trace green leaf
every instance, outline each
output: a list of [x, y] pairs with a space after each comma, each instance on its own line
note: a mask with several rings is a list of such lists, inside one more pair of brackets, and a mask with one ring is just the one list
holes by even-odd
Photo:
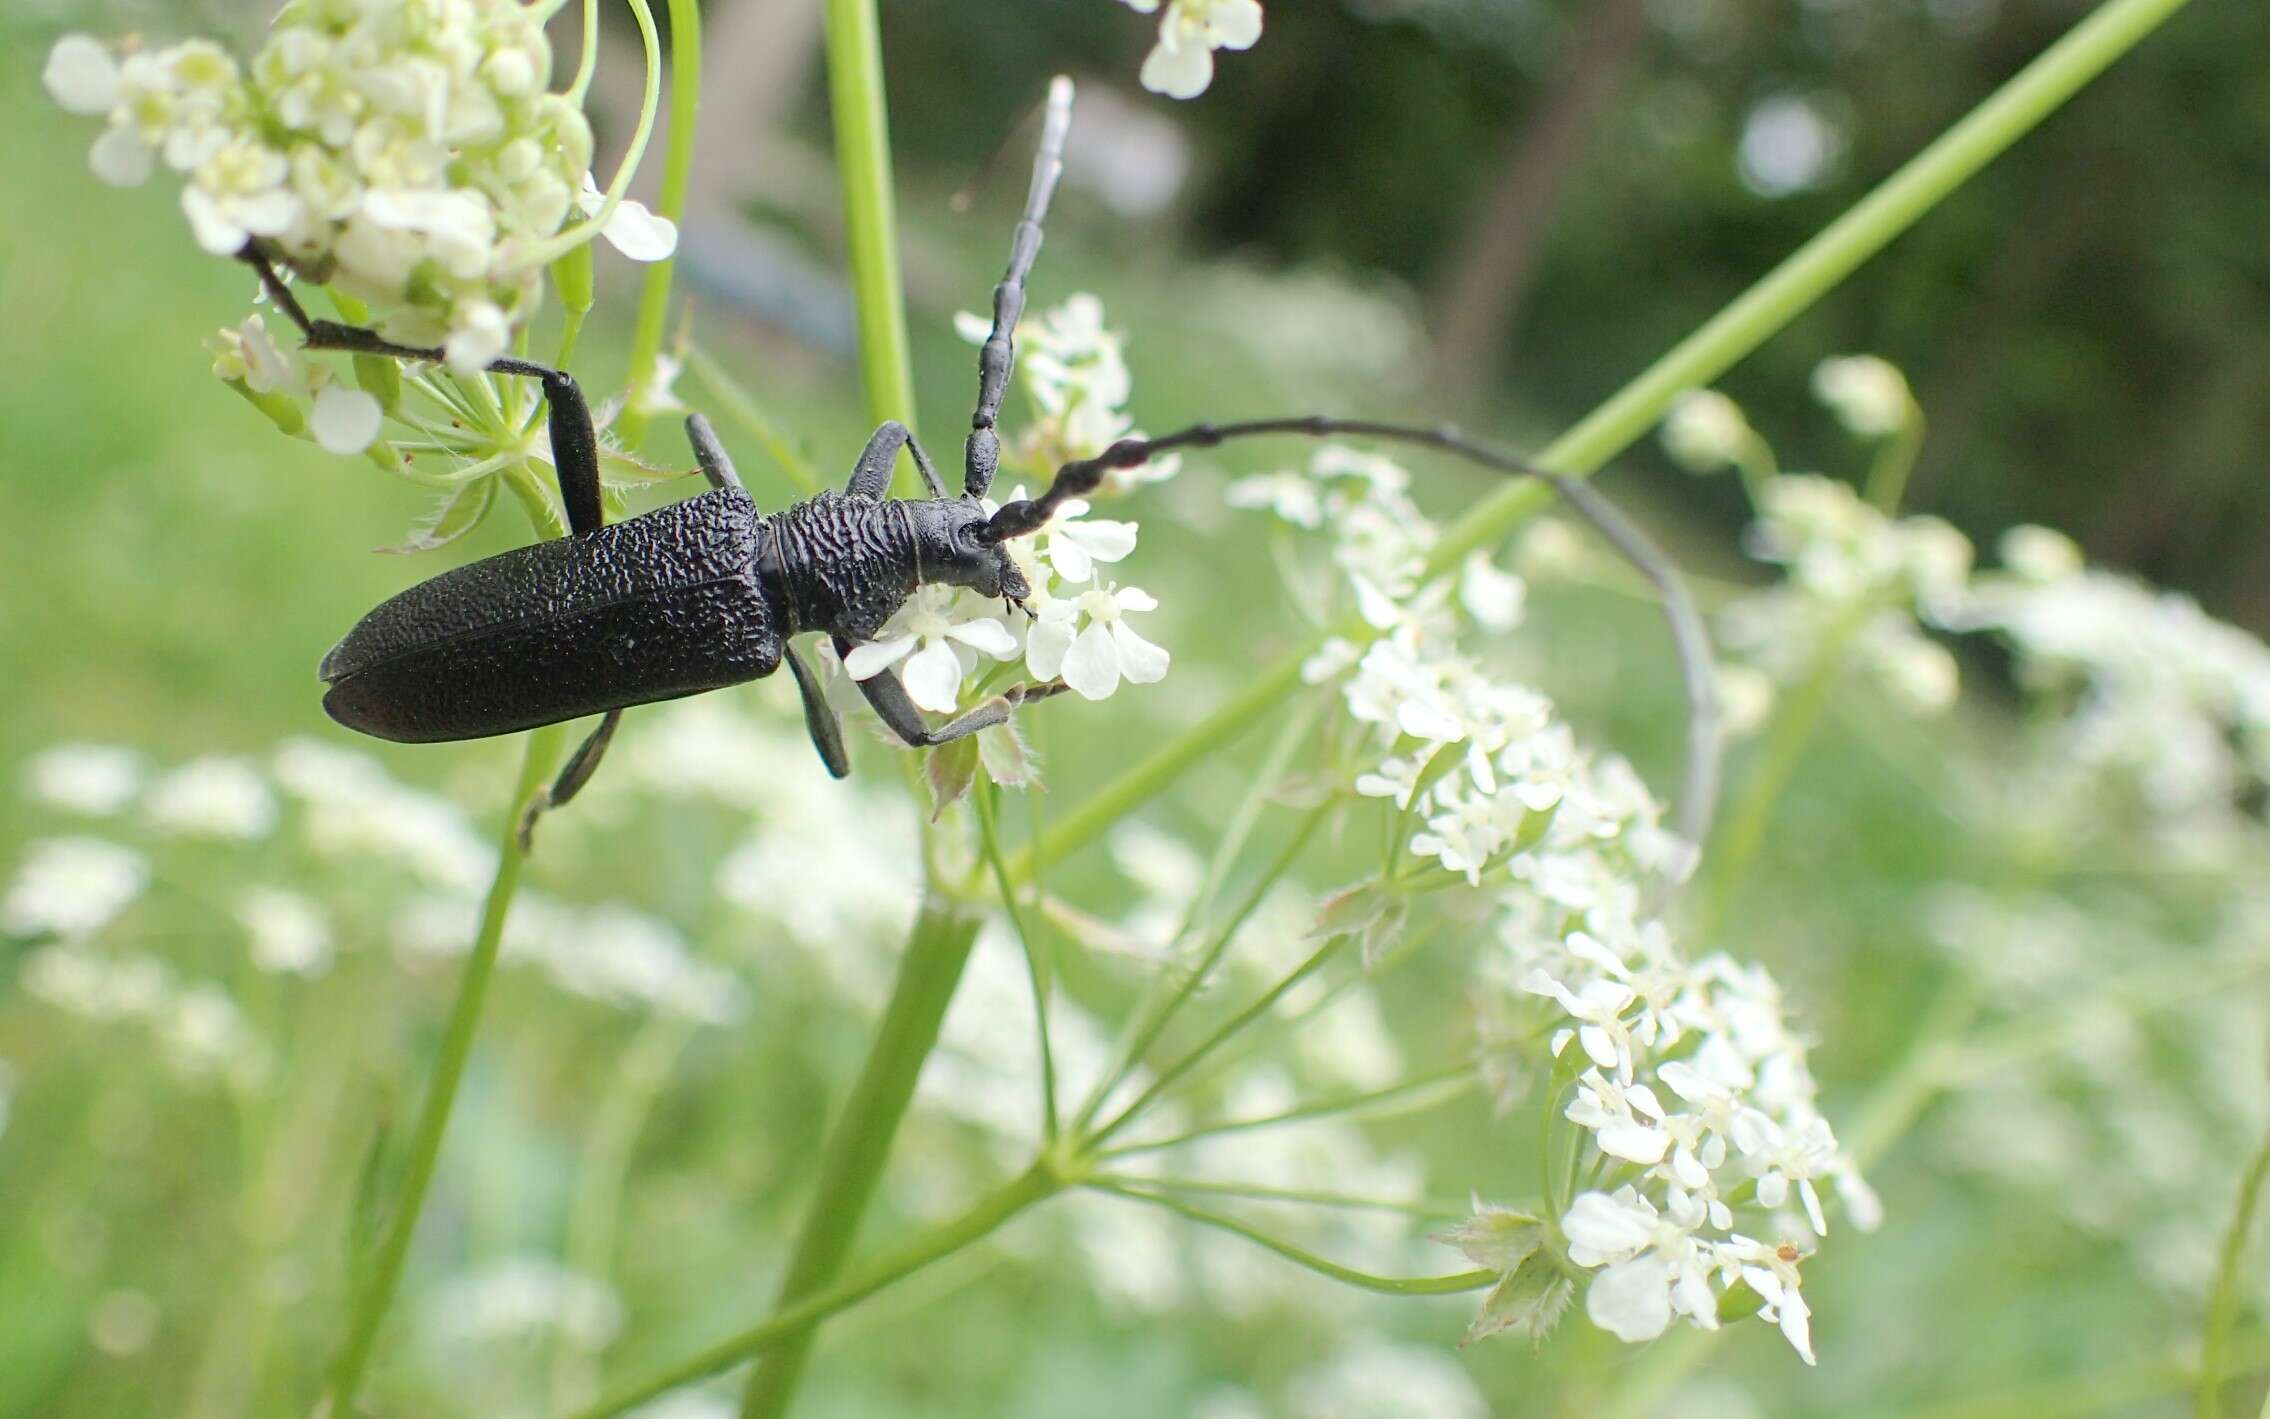
[[937, 821], [947, 808], [968, 793], [974, 781], [979, 763], [979, 747], [976, 736], [969, 736], [932, 749], [925, 763], [925, 777], [933, 798], [932, 822]]
[[636, 488], [689, 476], [691, 470], [650, 463], [620, 448], [601, 446], [600, 459], [603, 486], [618, 489]]
[[1478, 1202], [1475, 1213], [1452, 1229], [1435, 1235], [1432, 1240], [1455, 1247], [1479, 1267], [1510, 1273], [1541, 1246], [1545, 1229], [1537, 1217], [1516, 1209]]
[[408, 554], [435, 550], [457, 540], [478, 526], [494, 505], [499, 480], [492, 475], [477, 478], [445, 496], [429, 516], [414, 526], [403, 544], [377, 549], [389, 554]]
[[1485, 1296], [1481, 1309], [1461, 1341], [1463, 1345], [1509, 1331], [1529, 1338], [1533, 1345], [1540, 1344], [1558, 1322], [1574, 1296], [1574, 1283], [1544, 1252], [1532, 1252]]
[[1371, 879], [1327, 897], [1309, 934], [1311, 940], [1347, 936], [1355, 938], [1364, 969], [1370, 970], [1400, 933], [1408, 918], [1408, 904], [1402, 895], [1380, 879]]
[[979, 759], [988, 777], [995, 783], [1008, 788], [1025, 789], [1039, 787], [1038, 762], [1016, 722], [1012, 720], [984, 730], [975, 736]]

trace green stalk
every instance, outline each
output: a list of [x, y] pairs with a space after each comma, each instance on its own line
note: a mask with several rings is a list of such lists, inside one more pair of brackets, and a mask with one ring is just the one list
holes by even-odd
[[844, 199], [852, 279], [856, 299], [861, 379], [870, 424], [896, 419], [913, 429], [915, 408], [899, 259], [879, 27], [874, 0], [826, 0], [826, 60], [836, 152]]
[[1354, 1287], [1382, 1294], [1421, 1296], [1463, 1293], [1494, 1285], [1503, 1278], [1501, 1272], [1482, 1270], [1420, 1278], [1385, 1277], [1345, 1267], [1228, 1215], [1215, 1213], [1154, 1192], [1093, 1179], [1088, 1185], [1101, 1192], [1158, 1206], [1198, 1223], [1237, 1235], [1309, 1270]]
[[380, 1324], [396, 1288], [437, 1162], [450, 1116], [471, 1052], [488, 986], [498, 958], [504, 926], [525, 864], [517, 829], [523, 809], [551, 773], [559, 757], [566, 725], [554, 725], [533, 731], [527, 737], [521, 769], [501, 836], [499, 863], [448, 1022], [411, 1145], [404, 1182], [366, 1290], [356, 1300], [346, 1339], [333, 1369], [326, 1411], [343, 1415], [355, 1412], [360, 1382]]
[[[935, 896], [924, 903], [905, 954], [894, 991], [864, 1069], [826, 1143], [810, 1209], [779, 1291], [774, 1321], [799, 1313], [796, 1304], [826, 1290], [841, 1272], [923, 1064], [934, 1043], [982, 919], [956, 902]], [[783, 1326], [767, 1341], [744, 1394], [744, 1418], [784, 1415], [796, 1391], [814, 1338], [817, 1314], [797, 1324]]]
[[2223, 1242], [2217, 1276], [2208, 1311], [2195, 1406], [2196, 1419], [2222, 1419], [2222, 1390], [2229, 1368], [2233, 1336], [2240, 1307], [2239, 1284], [2247, 1247], [2266, 1178], [2270, 1178], [2270, 1136], [2266, 1136], [2252, 1159], [2241, 1181], [2235, 1214]]
[[958, 1218], [922, 1234], [885, 1255], [852, 1278], [816, 1292], [761, 1323], [575, 1415], [572, 1419], [609, 1419], [681, 1386], [712, 1376], [763, 1353], [786, 1338], [808, 1333], [819, 1320], [845, 1309], [920, 1270], [975, 1243], [1030, 1206], [1062, 1190], [1064, 1180], [1038, 1166], [980, 1200]]
[[[1648, 432], [1680, 392], [1708, 384], [1773, 336], [2177, 11], [2188, 0], [2108, 0], [1896, 173], [1540, 453], [1537, 465], [1572, 476], [1585, 477]], [[1182, 735], [1155, 750], [1092, 797], [1010, 865], [1017, 878], [1085, 844], [1268, 713], [1300, 685], [1299, 664], [1324, 638], [1321, 632], [1276, 664], [1261, 671], [1244, 692]], [[1483, 499], [1445, 533], [1428, 561], [1429, 576], [1454, 567], [1470, 552], [1495, 543], [1545, 506], [1552, 493], [1541, 483], [1522, 479]]]
[[[682, 225], [693, 158], [700, 97], [701, 27], [699, 0], [669, 0], [671, 98], [668, 136], [657, 211], [671, 221]], [[636, 448], [651, 417], [648, 394], [663, 343], [675, 261], [674, 256], [650, 265], [645, 275], [635, 326], [626, 383], [626, 399], [616, 428], [626, 447]]]

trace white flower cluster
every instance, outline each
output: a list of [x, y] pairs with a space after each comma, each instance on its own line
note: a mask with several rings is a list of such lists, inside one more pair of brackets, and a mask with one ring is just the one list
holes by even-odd
[[[1143, 87], [1176, 99], [1190, 99], [1205, 91], [1213, 79], [1215, 50], [1247, 50], [1261, 37], [1264, 13], [1259, 0], [1167, 0], [1156, 42], [1139, 71]], [[1147, 14], [1159, 10], [1160, 0], [1123, 0], [1131, 9]]]
[[86, 938], [102, 930], [140, 896], [151, 880], [147, 862], [134, 851], [102, 839], [74, 836], [39, 840], [30, 844], [4, 898], [0, 898], [0, 931], [15, 937], [55, 937], [70, 941]]
[[1849, 637], [1844, 650], [1905, 704], [1920, 712], [1939, 712], [1953, 705], [1959, 690], [1958, 666], [1946, 648], [1926, 635], [1918, 622], [1940, 624], [1963, 601], [1973, 549], [1961, 532], [1934, 516], [1890, 519], [1842, 482], [1814, 475], [1783, 475], [1764, 481], [1748, 547], [1754, 555], [1788, 569], [1784, 583], [1729, 603], [1718, 615], [1720, 647], [1784, 685], [1805, 679], [1832, 638]]
[[[1818, 1110], [1804, 1044], [1791, 1032], [1781, 992], [1765, 969], [1716, 954], [1693, 965], [1681, 958], [1661, 923], [1636, 924], [1603, 908], [1582, 913], [1565, 932], [1538, 931], [1539, 912], [1526, 906], [1507, 916], [1508, 971], [1519, 991], [1555, 1002], [1561, 1013], [1551, 1035], [1551, 1051], [1574, 1077], [1574, 1095], [1563, 1116], [1586, 1131], [1599, 1158], [1625, 1181], [1611, 1191], [1588, 1191], [1572, 1199], [1559, 1223], [1571, 1262], [1597, 1271], [1586, 1292], [1586, 1311], [1594, 1323], [1628, 1341], [1652, 1340], [1676, 1318], [1716, 1329], [1722, 1296], [1738, 1281], [1746, 1284], [1808, 1364], [1813, 1360], [1798, 1265], [1829, 1229], [1819, 1184], [1833, 1183], [1856, 1226], [1873, 1229], [1881, 1208]], [[1738, 1210], [1755, 1207], [1779, 1235], [1769, 1243], [1738, 1229]]]
[[18, 978], [27, 995], [57, 1009], [97, 1024], [138, 1025], [150, 1033], [168, 1064], [178, 1075], [192, 1082], [222, 1080], [244, 1087], [263, 1081], [272, 1060], [229, 993], [217, 983], [185, 980], [167, 963], [145, 954], [108, 951], [80, 941], [41, 946], [22, 961]]
[[[649, 1011], [703, 1025], [728, 1026], [742, 1020], [748, 1008], [747, 991], [732, 971], [697, 958], [681, 934], [668, 923], [619, 903], [577, 907], [525, 889], [514, 898], [500, 947], [501, 961], [537, 967], [560, 990], [621, 1009]], [[482, 904], [477, 898], [427, 895], [410, 899], [393, 914], [392, 935], [395, 951], [407, 961], [422, 962], [463, 956], [478, 930]]]
[[2251, 814], [2244, 805], [2270, 785], [2270, 647], [2240, 628], [2215, 620], [2190, 599], [2108, 571], [2086, 569], [2074, 544], [2046, 528], [2020, 526], [2000, 543], [2005, 572], [1978, 578], [1948, 620], [1962, 629], [1997, 633], [2015, 650], [2020, 681], [2061, 711], [2035, 720], [2039, 761], [2024, 790], [2038, 802], [2085, 815], [2085, 803], [2136, 805], [2165, 833], [2221, 838]]
[[[1003, 665], [1021, 658], [1029, 675], [1043, 681], [1059, 678], [1091, 701], [1107, 698], [1123, 683], [1155, 684], [1169, 669], [1170, 654], [1138, 633], [1127, 617], [1157, 609], [1156, 599], [1140, 588], [1104, 581], [1100, 567], [1126, 559], [1137, 543], [1136, 523], [1094, 518], [1088, 500], [1070, 499], [1040, 532], [1003, 544], [1030, 588], [1021, 618], [966, 590], [933, 585], [920, 590], [872, 642], [852, 649], [841, 667], [853, 680], [865, 680], [897, 665], [911, 699], [924, 710], [949, 714], [962, 707], [963, 684], [989, 660]], [[1124, 408], [1132, 389], [1118, 334], [1105, 329], [1100, 302], [1082, 294], [1018, 327], [1020, 370], [1038, 416], [1010, 455], [1045, 478], [1059, 462], [1092, 456], [1133, 430]], [[1158, 481], [1177, 471], [1176, 460], [1163, 459], [1130, 471], [1134, 482]], [[990, 328], [981, 318], [963, 313], [956, 322], [963, 336], [981, 343]], [[986, 762], [1003, 782], [1011, 782], [998, 758]], [[1012, 500], [1028, 496], [1020, 485], [1009, 493]]]
[[[108, 121], [91, 154], [96, 175], [119, 186], [141, 183], [159, 160], [186, 177], [182, 206], [199, 246], [232, 257], [253, 240], [301, 274], [378, 307], [386, 335], [402, 344], [445, 346], [454, 368], [474, 372], [506, 349], [512, 329], [534, 313], [550, 238], [561, 229], [589, 185], [592, 131], [575, 102], [547, 90], [553, 57], [542, 28], [546, 8], [510, 0], [294, 0], [279, 14], [262, 49], [245, 66], [210, 41], [117, 50], [85, 35], [68, 35], [52, 50], [44, 73], [49, 92], [65, 109]], [[634, 218], [622, 231], [626, 248], [651, 260], [674, 244], [674, 230]]]

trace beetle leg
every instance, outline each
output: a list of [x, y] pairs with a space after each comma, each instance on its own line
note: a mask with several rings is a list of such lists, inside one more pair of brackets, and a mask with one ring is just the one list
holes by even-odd
[[840, 780], [850, 773], [850, 764], [843, 740], [840, 721], [827, 701], [820, 681], [791, 646], [783, 646], [783, 653], [798, 687], [809, 734], [830, 775]]
[[[541, 382], [546, 398], [552, 456], [571, 533], [580, 536], [599, 530], [603, 523], [598, 443], [593, 419], [578, 383], [566, 372], [508, 355], [491, 361], [485, 368], [492, 372], [534, 378]], [[388, 340], [372, 329], [309, 317], [254, 240], [247, 242], [238, 255], [256, 270], [276, 307], [302, 331], [304, 348], [386, 356], [410, 361], [441, 362], [446, 356], [442, 348], [405, 346]]]
[[690, 414], [686, 420], [688, 438], [705, 479], [714, 490], [742, 487], [731, 459], [706, 418], [698, 412]]
[[[931, 729], [904, 687], [895, 670], [885, 670], [857, 684], [886, 726], [909, 747], [932, 747], [957, 740], [1008, 721], [1019, 706], [1060, 694], [1068, 688], [1062, 680], [1021, 683], [1007, 687], [999, 694], [936, 729]], [[835, 641], [839, 656], [848, 654], [852, 644], [839, 636]]]
[[544, 813], [567, 804], [590, 779], [609, 746], [622, 716], [622, 710], [610, 710], [603, 716], [600, 723], [570, 757], [552, 784], [533, 795], [520, 817], [517, 829], [519, 843], [523, 854], [530, 849], [534, 825]]
[[909, 449], [924, 483], [933, 498], [945, 498], [945, 489], [927, 453], [903, 423], [891, 419], [878, 427], [859, 456], [846, 490], [849, 494], [879, 500], [887, 497], [898, 453], [902, 446]]

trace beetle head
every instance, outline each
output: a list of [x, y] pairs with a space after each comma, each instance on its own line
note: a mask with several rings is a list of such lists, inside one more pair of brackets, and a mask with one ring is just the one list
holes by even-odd
[[989, 515], [975, 497], [954, 500], [939, 499], [908, 503], [917, 542], [918, 569], [920, 581], [967, 587], [988, 598], [999, 597], [1018, 604], [1031, 594], [1029, 585], [1003, 544], [984, 537]]

